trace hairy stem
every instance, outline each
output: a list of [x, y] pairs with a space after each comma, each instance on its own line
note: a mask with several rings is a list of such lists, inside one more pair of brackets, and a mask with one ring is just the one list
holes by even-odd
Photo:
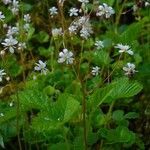
[[20, 138], [19, 125], [19, 115], [20, 117], [19, 112], [19, 104], [20, 106], [19, 102], [18, 89], [17, 91], [17, 107], [16, 112], [17, 110], [16, 114], [17, 112], [17, 122], [16, 122], [17, 136], [18, 140], [19, 150], [22, 150], [22, 147]]
[[82, 105], [83, 115], [83, 122], [84, 136], [83, 134], [84, 138], [84, 146], [85, 150], [87, 150], [87, 133], [86, 120], [86, 94], [85, 87], [83, 83], [84, 82], [81, 82], [83, 95]]

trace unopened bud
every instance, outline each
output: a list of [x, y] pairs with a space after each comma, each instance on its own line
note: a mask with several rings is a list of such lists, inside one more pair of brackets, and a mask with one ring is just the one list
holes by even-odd
[[10, 81], [10, 77], [8, 75], [6, 78], [7, 81]]
[[3, 51], [0, 51], [0, 55], [3, 56], [5, 55], [5, 50], [1, 50]]

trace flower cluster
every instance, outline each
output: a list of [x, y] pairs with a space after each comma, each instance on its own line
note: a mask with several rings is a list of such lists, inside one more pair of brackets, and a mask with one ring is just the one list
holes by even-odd
[[[15, 49], [17, 46], [18, 43], [18, 47], [19, 51], [21, 49], [25, 49], [26, 47], [26, 43], [21, 41], [21, 42], [18, 41], [16, 37], [19, 33], [19, 25], [17, 22], [16, 26], [9, 26], [6, 24], [3, 25], [4, 28], [7, 29], [6, 37], [2, 43], [0, 43], [4, 46], [4, 50], [7, 50], [8, 49], [10, 53], [14, 53]], [[28, 31], [30, 25], [28, 24], [31, 22], [31, 18], [29, 14], [25, 14], [23, 19], [24, 23], [25, 23], [23, 27], [25, 30], [25, 32]], [[0, 11], [0, 14], [1, 18], [5, 18], [4, 17]], [[17, 1], [13, 1], [14, 4]]]
[[8, 26], [8, 28], [6, 36], [8, 37], [13, 36], [18, 34], [19, 28], [17, 27]]
[[[76, 17], [73, 22], [70, 23], [70, 25], [67, 30], [70, 34], [70, 35], [79, 33], [80, 37], [86, 40], [93, 34], [93, 28], [90, 21], [90, 16], [87, 9], [86, 13], [83, 8], [87, 4], [89, 3], [89, 0], [78, 0], [78, 2], [82, 3], [80, 8], [79, 9], [75, 7], [70, 8], [68, 12], [70, 17]], [[4, 40], [1, 44], [4, 46], [4, 50], [8, 49], [10, 53], [14, 53], [16, 47], [18, 47], [18, 51], [26, 48], [26, 43], [22, 41], [20, 42], [18, 41], [16, 37], [19, 33], [19, 23], [15, 26], [7, 26], [7, 24], [5, 24], [5, 28], [7, 28], [6, 38]], [[96, 16], [100, 17], [109, 18], [115, 13], [114, 9], [110, 6], [109, 6], [105, 3], [100, 4], [102, 5], [96, 6]], [[58, 63], [59, 63], [73, 64], [75, 57], [74, 59], [74, 54], [70, 51], [68, 49], [64, 48], [59, 54]], [[19, 1], [15, 0], [2, 0], [2, 2], [6, 5], [8, 5], [13, 14], [18, 14], [19, 10]], [[129, 53], [127, 54], [132, 55], [134, 54], [132, 50], [129, 45], [124, 45], [121, 43], [115, 44], [115, 48], [119, 49], [119, 53]], [[33, 68], [37, 71], [39, 71], [43, 74], [46, 74], [47, 70], [46, 65], [46, 63], [39, 60], [35, 67]], [[23, 27], [25, 31], [28, 31], [30, 27], [31, 17], [29, 14], [24, 14], [23, 17], [23, 23], [24, 23]], [[132, 74], [138, 71], [135, 70], [135, 65], [131, 63], [127, 63], [127, 65], [122, 69], [124, 70], [126, 75]], [[65, 35], [66, 29], [64, 32], [64, 29], [60, 28], [53, 28], [51, 32], [52, 32], [52, 34], [53, 38], [57, 38], [58, 36]], [[58, 14], [58, 10], [59, 9], [54, 6], [48, 10], [51, 17], [53, 17]], [[104, 42], [100, 40], [96, 40], [94, 44], [96, 48], [96, 49], [100, 49], [104, 48]], [[91, 71], [92, 75], [97, 76], [99, 73], [100, 68], [98, 66], [94, 66]], [[2, 21], [6, 18], [0, 10], [0, 20]], [[64, 1], [60, 0], [59, 4], [63, 5]], [[2, 72], [1, 74], [2, 74], [1, 78], [2, 80], [2, 76], [6, 74]], [[95, 8], [93, 11], [95, 12]]]
[[55, 38], [63, 34], [62, 28], [55, 28], [53, 29], [52, 30], [52, 34], [54, 38]]
[[[133, 55], [134, 54], [129, 45], [124, 45], [120, 43], [116, 45], [115, 48], [119, 49], [119, 53], [128, 53], [129, 55]], [[131, 63], [126, 63], [128, 64], [124, 67], [123, 68], [124, 72], [125, 70], [125, 75], [129, 75], [128, 76], [133, 74], [138, 71], [135, 70], [135, 65]]]
[[79, 32], [81, 37], [85, 39], [88, 39], [93, 32], [92, 27], [90, 23], [89, 18], [88, 16], [82, 16], [84, 17], [80, 17], [77, 21], [75, 21], [68, 27], [70, 28], [68, 28], [70, 33], [73, 34], [74, 33], [75, 35], [78, 30]]
[[9, 8], [14, 15], [17, 15], [19, 11], [19, 1], [15, 0], [2, 0], [2, 2], [6, 5], [10, 4], [9, 5]]
[[110, 18], [112, 14], [113, 15], [115, 13], [114, 9], [106, 4], [106, 3], [101, 4], [103, 5], [99, 5], [96, 15], [97, 16], [101, 16], [99, 17], [104, 16], [106, 18]]

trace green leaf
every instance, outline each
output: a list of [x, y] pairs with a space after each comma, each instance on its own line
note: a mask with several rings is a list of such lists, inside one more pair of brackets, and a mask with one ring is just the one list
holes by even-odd
[[39, 47], [38, 50], [41, 56], [49, 57], [54, 50], [54, 47], [45, 48], [43, 47]]
[[24, 13], [31, 10], [32, 9], [32, 5], [31, 5], [27, 3], [21, 2], [20, 5], [21, 12], [22, 10]]
[[106, 120], [106, 115], [101, 111], [100, 110], [98, 107], [94, 112], [90, 114], [90, 115], [92, 122], [91, 123], [94, 128], [98, 128], [104, 125], [105, 124], [107, 119]]
[[124, 118], [124, 111], [122, 110], [117, 110], [113, 112], [112, 118], [116, 121], [122, 121]]
[[90, 130], [87, 137], [87, 141], [88, 145], [92, 145], [91, 146], [97, 142], [98, 138], [98, 134], [91, 131]]
[[101, 50], [97, 51], [99, 50], [95, 51], [94, 56], [93, 54], [93, 59], [92, 60], [94, 64], [95, 62], [95, 64], [100, 66], [104, 65], [105, 66], [109, 64], [111, 60], [109, 56], [109, 53], [105, 51]]
[[123, 98], [128, 98], [133, 96], [140, 92], [142, 89], [142, 85], [135, 81], [129, 81], [128, 78], [121, 78], [117, 80], [116, 80], [102, 88], [95, 90], [93, 94], [92, 94], [90, 98], [90, 102], [93, 108], [97, 107], [103, 103], [110, 103], [115, 100]]
[[131, 144], [135, 142], [135, 134], [126, 127], [122, 126], [119, 126], [115, 129], [105, 129], [107, 128], [101, 129], [99, 131], [99, 135], [106, 139], [108, 144], [123, 143], [129, 143]]
[[52, 95], [55, 94], [56, 91], [55, 88], [49, 85], [50, 86], [45, 87], [43, 91], [44, 93], [48, 95]]
[[[24, 108], [25, 110], [29, 110], [34, 108], [35, 109], [40, 109], [38, 110], [42, 109], [45, 110], [49, 108], [50, 102], [48, 101], [50, 101], [48, 97], [43, 92], [36, 89], [29, 90], [31, 89], [26, 89], [26, 90], [19, 92], [18, 95], [19, 102], [23, 109]], [[17, 96], [15, 99], [17, 100]]]
[[12, 77], [16, 77], [22, 73], [23, 69], [24, 68], [20, 65], [19, 64], [17, 61], [16, 57], [12, 55], [8, 55], [5, 59], [5, 67], [8, 72], [6, 73], [8, 74], [12, 76]]
[[32, 38], [35, 31], [35, 28], [31, 27], [30, 27], [27, 34], [27, 40], [30, 40]]
[[48, 42], [49, 39], [49, 35], [45, 32], [44, 31], [40, 31], [39, 33], [34, 36], [38, 41], [38, 42], [43, 43], [44, 43]]
[[143, 25], [147, 19], [141, 19], [143, 20], [138, 21], [140, 22], [134, 23], [128, 26], [126, 30], [120, 35], [120, 42], [128, 43], [129, 44], [133, 41], [137, 39], [138, 39], [138, 38], [140, 35], [141, 30], [143, 27]]
[[85, 148], [83, 143], [84, 143], [83, 139], [84, 139], [82, 135], [84, 134], [82, 132], [79, 136], [75, 137], [75, 139], [73, 143], [73, 149], [76, 150], [84, 150]]
[[66, 94], [64, 94], [60, 96], [58, 100], [58, 104], [57, 105], [63, 109], [64, 113], [63, 112], [64, 117], [63, 118], [63, 122], [66, 122], [70, 120], [75, 113], [76, 111], [77, 113], [79, 109], [79, 105], [80, 106], [78, 101], [77, 101], [73, 98]]
[[100, 0], [101, 5], [103, 3], [105, 3], [111, 6], [114, 4], [115, 0]]
[[139, 114], [135, 112], [130, 112], [128, 113], [123, 116], [127, 119], [134, 119], [139, 117]]
[[37, 114], [39, 115], [33, 119], [32, 124], [32, 128], [37, 131], [40, 132], [51, 132], [57, 130], [59, 130], [64, 124], [74, 118], [73, 117], [73, 116], [78, 114], [80, 106], [78, 101], [77, 101], [73, 98], [67, 94], [61, 94], [57, 102], [51, 105], [48, 110], [44, 110]]
[[53, 146], [49, 146], [48, 150], [61, 150], [59, 149], [63, 150], [67, 150], [68, 149], [68, 145], [70, 144], [62, 143], [58, 143], [56, 144], [51, 145]]
[[112, 98], [110, 97], [113, 92], [113, 89], [105, 88], [101, 88], [97, 90], [92, 94], [92, 95], [90, 99], [91, 107], [95, 109], [95, 107], [98, 107], [99, 106], [107, 100], [110, 100]]
[[118, 80], [113, 82], [112, 84], [108, 85], [108, 87], [113, 89], [112, 98], [116, 99], [125, 98], [131, 97], [139, 93], [142, 89], [143, 88], [142, 85], [135, 81], [129, 81], [129, 79], [127, 78], [121, 78]]

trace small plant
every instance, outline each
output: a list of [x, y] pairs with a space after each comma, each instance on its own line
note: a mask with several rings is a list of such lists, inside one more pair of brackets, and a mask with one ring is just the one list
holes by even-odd
[[[0, 144], [1, 148], [10, 149], [18, 149], [57, 150], [61, 149], [68, 150], [102, 150], [139, 149], [143, 150], [150, 147], [150, 143], [146, 138], [142, 139], [146, 134], [138, 131], [142, 128], [137, 125], [143, 114], [148, 118], [144, 121], [149, 125], [149, 104], [141, 110], [143, 94], [148, 95], [146, 89], [145, 77], [141, 76], [142, 72], [146, 74], [142, 69], [147, 63], [150, 58], [142, 52], [148, 50], [148, 42], [150, 38], [148, 33], [150, 22], [149, 8], [150, 2], [146, 1], [144, 2], [105, 0], [100, 1], [96, 0], [91, 1], [87, 0], [69, 1], [65, 0], [51, 1], [45, 0], [37, 2], [33, 0], [29, 1], [5, 0], [0, 1], [0, 24], [1, 28], [0, 35], [0, 85]], [[127, 17], [132, 16], [132, 21]], [[148, 127], [146, 131], [150, 131]]]

